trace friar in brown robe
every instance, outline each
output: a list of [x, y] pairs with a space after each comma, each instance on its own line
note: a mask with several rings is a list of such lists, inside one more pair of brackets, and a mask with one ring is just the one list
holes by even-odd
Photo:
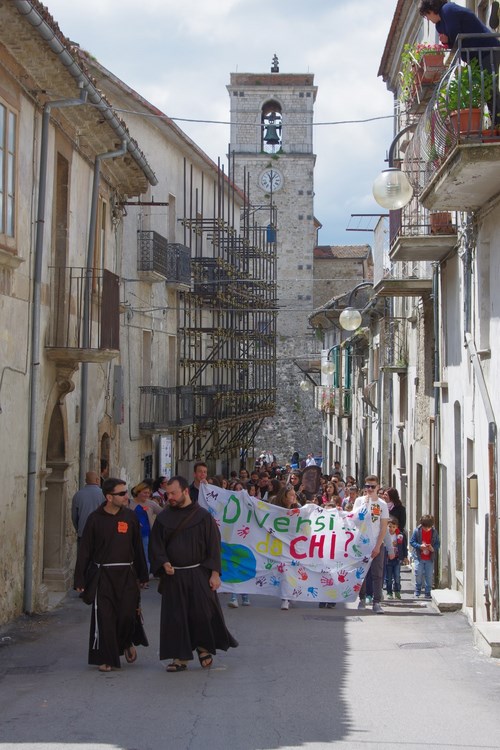
[[160, 577], [159, 591], [162, 595], [160, 630], [160, 660], [172, 659], [172, 663], [167, 666], [167, 671], [173, 672], [185, 670], [188, 662], [193, 659], [193, 651], [197, 652], [202, 668], [210, 667], [217, 649], [224, 650], [238, 645], [226, 626], [216, 590], [220, 587], [221, 557], [220, 534], [216, 524], [209, 512], [191, 501], [187, 479], [177, 476], [169, 480], [166, 490], [168, 505], [157, 517], [150, 536], [149, 555], [152, 573]]
[[135, 513], [128, 508], [128, 495], [126, 485], [121, 479], [105, 479], [103, 485], [104, 503], [89, 515], [79, 544], [74, 581], [74, 588], [81, 593], [83, 600], [92, 605], [88, 663], [99, 666], [100, 671], [109, 672], [113, 667], [120, 668], [120, 656], [124, 654], [128, 663], [137, 659], [136, 645], [148, 645], [140, 613], [140, 587], [146, 585], [149, 579], [138, 519]]

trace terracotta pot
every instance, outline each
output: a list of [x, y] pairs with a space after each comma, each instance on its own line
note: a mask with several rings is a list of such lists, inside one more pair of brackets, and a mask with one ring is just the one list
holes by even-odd
[[472, 108], [451, 112], [449, 115], [450, 122], [453, 129], [456, 133], [468, 135], [478, 135], [482, 129], [483, 114], [481, 108]]
[[447, 212], [436, 212], [430, 214], [430, 234], [453, 234], [455, 231], [452, 221], [451, 213]]

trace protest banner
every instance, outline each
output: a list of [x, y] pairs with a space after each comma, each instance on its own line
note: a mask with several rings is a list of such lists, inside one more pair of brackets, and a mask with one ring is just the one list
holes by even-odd
[[230, 491], [211, 485], [200, 485], [199, 501], [213, 516], [220, 530], [222, 542], [222, 591], [238, 593], [271, 595], [286, 599], [329, 603], [355, 600], [371, 561], [371, 552], [378, 537], [380, 522], [378, 515], [370, 513], [368, 503], [357, 509], [356, 513], [321, 507], [311, 503], [297, 509], [286, 509], [272, 505], [250, 496], [244, 491]]

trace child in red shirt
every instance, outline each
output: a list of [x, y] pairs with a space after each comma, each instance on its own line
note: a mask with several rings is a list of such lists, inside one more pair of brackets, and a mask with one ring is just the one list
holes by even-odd
[[431, 592], [433, 580], [435, 554], [440, 546], [440, 541], [438, 533], [434, 526], [434, 518], [430, 515], [423, 515], [420, 520], [419, 525], [414, 531], [411, 538], [410, 543], [416, 557], [415, 578], [415, 597], [420, 597], [423, 583], [425, 582], [425, 599], [431, 599]]

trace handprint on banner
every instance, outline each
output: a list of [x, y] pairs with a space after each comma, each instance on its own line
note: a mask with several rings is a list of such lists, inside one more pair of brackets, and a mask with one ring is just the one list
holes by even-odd
[[267, 581], [267, 578], [264, 576], [262, 576], [256, 579], [256, 585], [260, 586], [261, 587], [265, 585]]
[[338, 572], [338, 579], [339, 583], [345, 583], [348, 575], [348, 572], [344, 569], [339, 571]]
[[361, 584], [358, 583], [353, 586], [353, 591], [357, 593], [358, 592], [360, 591], [362, 584]]
[[280, 574], [282, 574], [284, 573], [286, 568], [284, 563], [280, 563], [277, 565], [277, 569]]
[[296, 560], [292, 560], [291, 565], [293, 567], [300, 565], [298, 564], [300, 563]]
[[368, 512], [368, 508], [367, 507], [363, 507], [358, 513], [358, 517], [360, 521], [366, 520], [365, 519], [366, 517]]
[[361, 551], [358, 545], [354, 544], [351, 547], [351, 549], [356, 557], [361, 557], [363, 553]]
[[279, 587], [281, 582], [280, 583], [280, 579], [276, 578], [273, 574], [270, 579], [270, 584], [275, 587]]
[[352, 589], [351, 588], [347, 588], [342, 592], [342, 596], [346, 599], [350, 597], [352, 593]]
[[250, 528], [249, 526], [245, 526], [237, 530], [237, 535], [243, 538], [246, 538], [250, 532]]
[[321, 584], [324, 586], [333, 586], [334, 584], [333, 578], [323, 576], [320, 580]]
[[295, 508], [297, 509], [291, 509], [287, 511], [286, 515], [291, 517], [292, 516], [296, 515], [300, 515], [300, 508]]
[[318, 595], [318, 589], [312, 586], [308, 588], [307, 591], [313, 598], [316, 598]]
[[363, 579], [365, 572], [365, 571], [364, 567], [360, 567], [356, 569], [355, 574], [356, 578], [359, 580]]
[[298, 570], [298, 575], [301, 580], [305, 580], [304, 581], [308, 579], [308, 575], [306, 571], [303, 567], [299, 567]]
[[275, 562], [269, 559], [266, 562], [264, 567], [268, 570], [271, 570]]
[[299, 586], [299, 588], [295, 588], [292, 593], [293, 598], [294, 597], [298, 597], [302, 595], [302, 590]]
[[365, 536], [361, 536], [360, 539], [360, 541], [363, 545], [368, 544], [369, 544], [370, 540], [369, 538]]

